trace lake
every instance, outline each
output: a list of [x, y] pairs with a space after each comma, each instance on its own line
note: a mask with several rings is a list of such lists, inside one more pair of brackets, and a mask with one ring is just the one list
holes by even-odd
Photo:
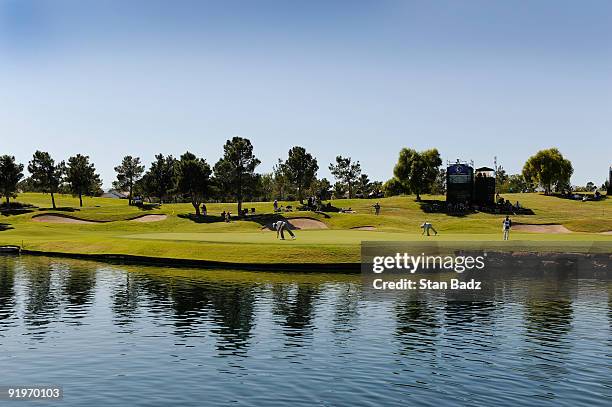
[[[118, 265], [53, 258], [0, 256], [0, 386], [55, 384], [63, 387], [63, 401], [39, 402], [34, 405], [88, 406], [211, 405], [275, 406], [298, 405], [394, 405], [469, 406], [516, 405], [612, 405], [612, 287], [608, 281], [568, 278], [563, 281], [536, 281], [523, 277], [509, 280], [502, 291], [489, 301], [457, 302], [434, 295], [418, 299], [401, 294], [377, 298], [365, 292], [359, 275], [258, 273], [238, 271], [198, 270]], [[555, 296], [540, 295], [554, 290]]]

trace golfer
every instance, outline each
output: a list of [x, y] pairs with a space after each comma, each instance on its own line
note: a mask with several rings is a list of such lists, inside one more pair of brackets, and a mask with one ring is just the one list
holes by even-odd
[[284, 232], [285, 230], [291, 235], [292, 239], [296, 238], [294, 234], [288, 227], [288, 226], [287, 222], [283, 221], [277, 221], [272, 224], [273, 228], [277, 231], [277, 237], [278, 239], [280, 234], [280, 240], [285, 240], [284, 236]]
[[509, 240], [509, 234], [511, 227], [511, 219], [507, 215], [502, 224], [503, 226], [503, 240]]
[[436, 236], [438, 234], [437, 232], [431, 223], [430, 223], [426, 221], [420, 226], [423, 230], [422, 235], [426, 233], [427, 233], [427, 236], [430, 236], [430, 230], [434, 232]]

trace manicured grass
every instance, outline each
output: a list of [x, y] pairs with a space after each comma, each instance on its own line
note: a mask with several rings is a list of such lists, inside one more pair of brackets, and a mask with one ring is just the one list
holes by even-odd
[[[375, 215], [372, 206], [375, 200], [333, 200], [332, 205], [344, 208], [351, 207], [356, 213], [331, 213], [326, 215], [310, 212], [290, 212], [282, 214], [287, 217], [311, 217], [326, 223], [330, 230], [297, 230], [297, 240], [278, 241], [274, 232], [260, 230], [262, 225], [272, 220], [272, 203], [246, 203], [243, 207], [256, 209], [257, 216], [229, 223], [219, 221], [218, 215], [224, 210], [236, 211], [236, 204], [222, 203], [207, 204], [210, 216], [201, 223], [192, 220], [185, 216], [193, 213], [193, 207], [189, 203], [165, 204], [158, 208], [146, 210], [128, 206], [127, 201], [108, 198], [84, 198], [84, 208], [78, 208], [78, 199], [62, 195], [56, 197], [57, 205], [65, 210], [51, 210], [49, 195], [28, 193], [19, 195], [18, 202], [32, 204], [38, 207], [27, 213], [0, 217], [0, 244], [19, 244], [28, 249], [54, 252], [131, 254], [158, 257], [184, 258], [250, 263], [255, 262], [287, 263], [348, 262], [359, 261], [361, 240], [454, 241], [501, 241], [501, 223], [503, 216], [483, 213], [470, 214], [462, 217], [425, 213], [412, 196], [379, 199], [382, 208], [380, 217]], [[544, 242], [586, 242], [594, 240], [612, 242], [612, 236], [597, 233], [612, 230], [612, 199], [595, 202], [580, 202], [534, 194], [509, 194], [504, 197], [533, 210], [535, 215], [512, 216], [514, 222], [536, 224], [561, 224], [578, 233], [558, 234], [512, 233], [513, 242], [536, 248]], [[113, 221], [99, 224], [60, 224], [33, 222], [32, 216], [45, 213], [59, 213], [84, 219]], [[144, 214], [165, 214], [169, 217], [164, 221], [148, 223], [129, 222], [125, 220]], [[429, 238], [421, 236], [419, 226], [425, 220], [432, 222], [441, 235]], [[361, 226], [375, 226], [377, 231], [358, 231], [349, 229]], [[281, 202], [282, 205], [296, 206], [296, 202]], [[444, 199], [424, 195], [423, 199]]]

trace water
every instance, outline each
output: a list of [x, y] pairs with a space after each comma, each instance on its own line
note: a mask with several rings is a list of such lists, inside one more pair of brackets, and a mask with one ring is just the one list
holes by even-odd
[[228, 404], [269, 406], [302, 405], [482, 405], [612, 405], [612, 289], [608, 282], [587, 280], [556, 282], [554, 299], [538, 295], [551, 290], [547, 283], [516, 278], [496, 300], [473, 303], [449, 302], [434, 296], [418, 301], [402, 296], [373, 299], [364, 294], [359, 276], [280, 274], [122, 266], [49, 258], [0, 256], [0, 385], [60, 384], [64, 388], [64, 399], [55, 406], [222, 405]]

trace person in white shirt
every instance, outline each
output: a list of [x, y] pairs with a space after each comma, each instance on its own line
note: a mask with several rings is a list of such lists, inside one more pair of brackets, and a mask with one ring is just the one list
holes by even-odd
[[431, 223], [430, 223], [426, 221], [420, 226], [423, 230], [422, 235], [426, 233], [427, 233], [427, 236], [430, 236], [430, 230], [434, 232], [436, 236], [438, 234], [437, 232]]
[[296, 239], [296, 237], [294, 233], [288, 228], [288, 226], [287, 222], [281, 220], [273, 223], [272, 226], [277, 232], [277, 237], [278, 239], [280, 234], [280, 240], [284, 240], [284, 232], [285, 230], [291, 235], [292, 239]]
[[511, 226], [511, 221], [509, 217], [507, 215], [502, 224], [503, 224], [503, 240], [509, 240], [509, 234]]

